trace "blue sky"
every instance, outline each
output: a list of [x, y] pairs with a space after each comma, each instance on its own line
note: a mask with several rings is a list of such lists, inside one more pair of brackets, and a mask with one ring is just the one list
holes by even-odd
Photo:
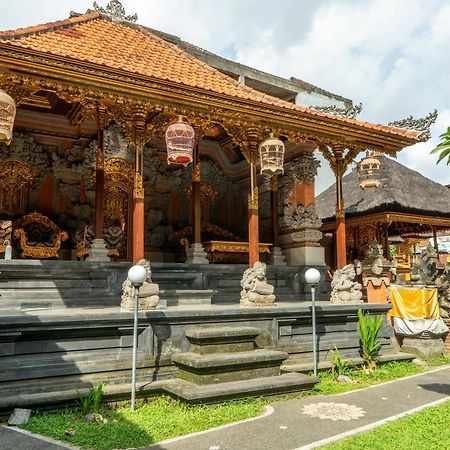
[[[280, 0], [274, 1], [238, 0], [122, 0], [128, 14], [137, 13], [141, 24], [174, 34], [217, 54], [283, 77], [294, 76], [351, 99], [356, 103], [362, 102], [364, 106], [360, 119], [384, 124], [407, 116], [422, 117], [437, 108], [440, 116], [432, 129], [432, 140], [406, 149], [399, 153], [399, 161], [430, 178], [445, 184], [450, 184], [450, 169], [444, 164], [436, 165], [436, 156], [428, 153], [439, 141], [438, 137], [450, 124], [450, 2], [442, 0]], [[72, 10], [83, 13], [93, 2], [84, 0], [22, 0], [18, 1], [0, 0], [0, 29], [11, 29], [66, 18]], [[318, 180], [319, 191], [331, 183], [332, 178], [324, 162]], [[97, 0], [104, 7], [107, 0]]]

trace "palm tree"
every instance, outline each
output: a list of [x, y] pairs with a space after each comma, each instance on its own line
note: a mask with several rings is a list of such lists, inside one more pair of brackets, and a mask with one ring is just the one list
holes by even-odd
[[448, 127], [447, 131], [444, 133], [440, 135], [440, 137], [442, 141], [438, 146], [431, 151], [431, 153], [440, 153], [437, 163], [438, 163], [442, 160], [447, 157], [447, 165], [450, 164], [450, 127]]

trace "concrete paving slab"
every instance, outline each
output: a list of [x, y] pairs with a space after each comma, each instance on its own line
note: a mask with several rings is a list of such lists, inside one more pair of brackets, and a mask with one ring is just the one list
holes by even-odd
[[51, 439], [43, 437], [37, 437], [25, 431], [12, 427], [0, 426], [0, 450], [51, 450], [74, 449], [74, 447], [58, 443]]
[[385, 421], [419, 409], [425, 405], [430, 405], [450, 399], [450, 365], [432, 371], [364, 389], [331, 396], [317, 396], [277, 403], [273, 403], [274, 413], [260, 419], [189, 436], [161, 442], [145, 449], [186, 450], [289, 450], [303, 448], [313, 448], [328, 439], [363, 428], [369, 428], [374, 424], [381, 424]]

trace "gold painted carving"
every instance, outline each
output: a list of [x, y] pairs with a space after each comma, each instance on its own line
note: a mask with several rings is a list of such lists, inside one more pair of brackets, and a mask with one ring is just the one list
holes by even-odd
[[258, 210], [258, 187], [254, 187], [253, 191], [253, 195], [249, 194], [248, 199], [248, 207], [249, 209]]
[[[68, 234], [64, 231], [60, 230], [56, 224], [47, 217], [39, 213], [35, 212], [24, 216], [16, 222], [14, 233], [15, 238], [19, 239], [19, 245], [21, 249], [21, 254], [22, 258], [30, 258], [41, 259], [58, 258], [58, 252], [61, 246], [62, 241], [68, 240]], [[36, 234], [41, 234], [45, 242], [29, 242], [29, 231], [35, 239]], [[38, 229], [38, 233], [32, 229]], [[51, 238], [51, 242], [47, 241]]]
[[28, 164], [22, 161], [14, 160], [0, 160], [0, 213], [3, 215], [13, 216], [19, 214], [23, 214], [27, 210], [31, 186], [34, 180], [37, 175]]
[[133, 198], [138, 199], [144, 199], [144, 193], [143, 178], [141, 174], [137, 172], [135, 172], [134, 177], [134, 183]]

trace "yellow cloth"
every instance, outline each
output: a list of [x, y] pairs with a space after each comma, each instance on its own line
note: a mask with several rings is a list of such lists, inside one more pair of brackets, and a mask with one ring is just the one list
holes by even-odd
[[419, 319], [440, 319], [439, 311], [438, 296], [437, 288], [402, 289], [392, 286], [391, 285], [390, 292], [392, 307], [390, 312], [391, 316], [412, 320]]

